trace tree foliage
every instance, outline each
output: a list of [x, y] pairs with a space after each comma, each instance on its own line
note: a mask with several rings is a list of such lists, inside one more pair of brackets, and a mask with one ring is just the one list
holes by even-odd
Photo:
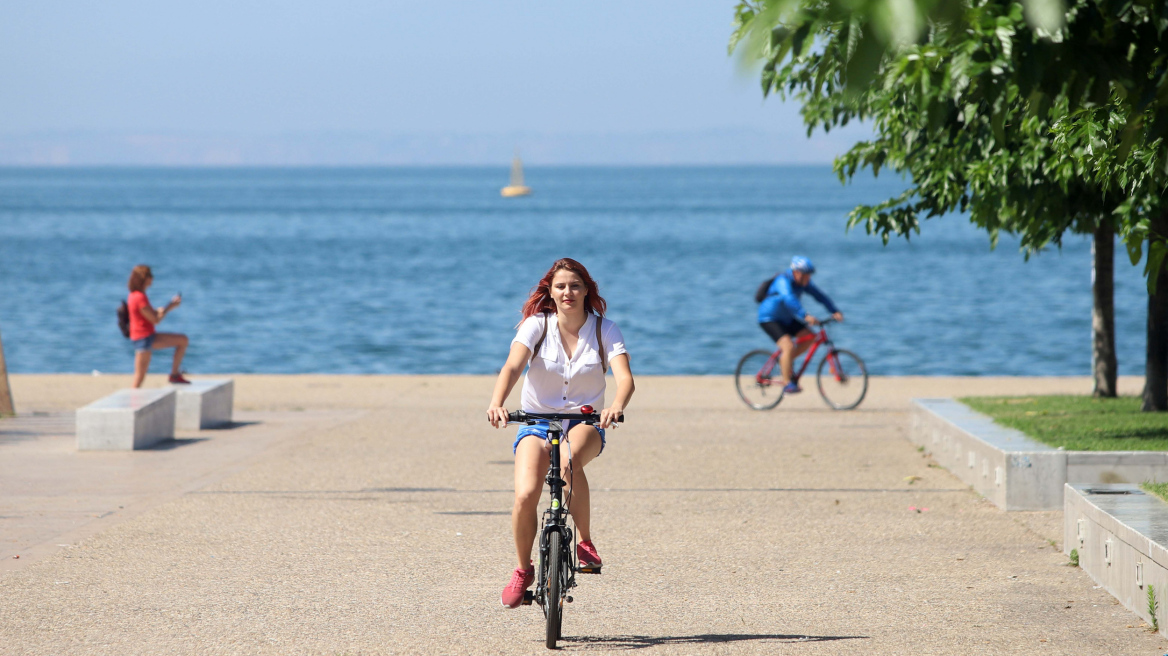
[[[911, 183], [904, 193], [877, 205], [856, 207], [848, 225], [860, 225], [885, 239], [919, 231], [921, 219], [963, 210], [995, 239], [1001, 230], [1018, 234], [1027, 253], [1059, 241], [1067, 230], [1089, 232], [1102, 220], [1112, 220], [1135, 263], [1148, 243], [1148, 271], [1157, 271], [1168, 249], [1160, 218], [1168, 175], [1163, 133], [1168, 129], [1168, 65], [1159, 43], [1168, 25], [1168, 7], [1145, 1], [1076, 0], [1065, 8], [1045, 0], [902, 3], [880, 0], [745, 0], [738, 5], [731, 49], [762, 62], [761, 79], [764, 92], [799, 100], [808, 132], [865, 120], [874, 125], [875, 138], [857, 144], [835, 162], [836, 170], [844, 180], [865, 167], [877, 174], [886, 167], [907, 175]], [[896, 29], [888, 19], [893, 5], [912, 8], [914, 18]]]

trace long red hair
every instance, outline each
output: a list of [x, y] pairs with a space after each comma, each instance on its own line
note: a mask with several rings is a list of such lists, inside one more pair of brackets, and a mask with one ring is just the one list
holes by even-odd
[[144, 264], [141, 264], [134, 267], [128, 281], [128, 289], [132, 292], [144, 291], [146, 281], [152, 277], [152, 272], [150, 267]]
[[550, 292], [550, 286], [553, 278], [558, 271], [567, 270], [577, 274], [585, 285], [587, 294], [584, 300], [584, 308], [587, 313], [594, 313], [603, 318], [606, 311], [606, 302], [599, 294], [597, 285], [584, 266], [580, 263], [570, 258], [562, 258], [556, 261], [533, 289], [522, 309], [523, 320], [540, 313], [556, 313], [556, 306]]

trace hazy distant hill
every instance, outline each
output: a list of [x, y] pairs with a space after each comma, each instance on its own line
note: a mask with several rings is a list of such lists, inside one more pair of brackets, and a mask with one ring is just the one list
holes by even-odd
[[797, 125], [793, 131], [772, 132], [744, 129], [642, 133], [556, 133], [443, 134], [295, 133], [249, 136], [223, 134], [157, 133], [50, 132], [0, 135], [0, 165], [151, 165], [174, 166], [267, 165], [479, 165], [507, 163], [517, 147], [528, 164], [573, 164], [610, 165], [825, 163], [857, 139], [868, 135], [862, 126], [807, 139]]

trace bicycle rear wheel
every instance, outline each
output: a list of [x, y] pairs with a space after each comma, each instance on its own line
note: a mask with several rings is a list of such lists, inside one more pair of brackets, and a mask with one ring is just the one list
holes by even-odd
[[546, 607], [546, 648], [555, 650], [557, 641], [560, 636], [563, 603], [562, 578], [563, 559], [562, 548], [562, 534], [558, 531], [553, 531], [549, 536], [548, 561], [546, 586], [547, 590]]
[[766, 410], [776, 407], [783, 398], [783, 387], [779, 373], [772, 370], [778, 368], [778, 363], [770, 364], [771, 352], [763, 350], [753, 350], [743, 356], [737, 366], [735, 374], [735, 385], [739, 396], [750, 408], [757, 410]]
[[868, 375], [863, 361], [855, 354], [847, 350], [837, 349], [829, 352], [819, 364], [817, 372], [817, 386], [822, 397], [829, 406], [838, 410], [850, 410], [858, 406], [865, 397], [868, 385]]

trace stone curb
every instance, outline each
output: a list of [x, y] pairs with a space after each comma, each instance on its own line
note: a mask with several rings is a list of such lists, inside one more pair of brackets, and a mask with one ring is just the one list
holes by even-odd
[[934, 459], [964, 482], [1005, 510], [1057, 510], [1063, 508], [1064, 484], [1104, 484], [1135, 483], [1147, 480], [1168, 480], [1168, 452], [1130, 451], [1099, 452], [1067, 451], [1040, 443], [1018, 431], [995, 424], [992, 419], [950, 398], [912, 400], [910, 439], [931, 452]]

